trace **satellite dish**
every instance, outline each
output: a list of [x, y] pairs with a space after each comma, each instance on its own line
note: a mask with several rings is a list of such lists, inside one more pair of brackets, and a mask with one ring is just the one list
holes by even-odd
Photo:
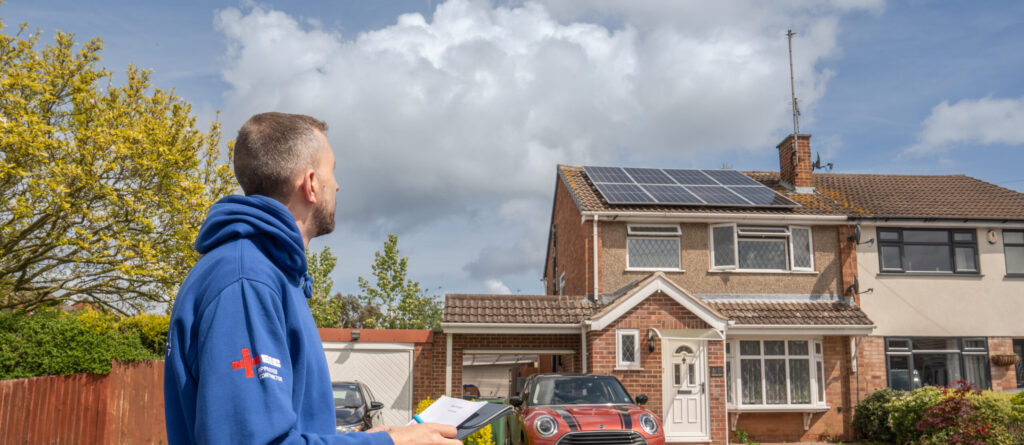
[[854, 233], [850, 235], [847, 237], [847, 241], [853, 241], [857, 244], [860, 244], [861, 236], [861, 228], [859, 224], [858, 223], [855, 227]]

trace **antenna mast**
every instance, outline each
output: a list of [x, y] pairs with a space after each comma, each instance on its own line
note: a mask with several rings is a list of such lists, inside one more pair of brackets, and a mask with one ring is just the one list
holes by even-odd
[[794, 134], [795, 138], [799, 133], [799, 125], [798, 118], [800, 113], [799, 111], [797, 99], [795, 95], [795, 88], [793, 64], [792, 49], [792, 39], [795, 34], [790, 28], [787, 33], [789, 52], [789, 60], [791, 84], [791, 90]]

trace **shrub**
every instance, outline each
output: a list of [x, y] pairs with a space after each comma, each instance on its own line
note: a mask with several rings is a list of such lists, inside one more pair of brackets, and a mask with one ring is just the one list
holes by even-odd
[[887, 406], [893, 399], [906, 393], [888, 388], [883, 388], [869, 395], [856, 406], [853, 419], [853, 428], [858, 438], [870, 441], [886, 443], [893, 443], [895, 436], [889, 424], [890, 411]]
[[[948, 443], [968, 445], [983, 445], [996, 442], [996, 436], [990, 423], [982, 419], [975, 402], [982, 399], [981, 393], [976, 386], [961, 380], [956, 383], [956, 387], [942, 389], [943, 396], [938, 402], [926, 408], [923, 413], [922, 419], [915, 424], [921, 435], [921, 441], [925, 443], [944, 444]], [[988, 414], [996, 415], [994, 408]], [[996, 400], [991, 396], [988, 400]]]
[[916, 427], [917, 423], [921, 421], [925, 410], [939, 401], [944, 394], [941, 388], [930, 386], [916, 389], [909, 393], [904, 393], [888, 402], [886, 407], [890, 413], [889, 422], [896, 443], [905, 443], [916, 442], [921, 435]]
[[[20, 312], [0, 311], [0, 379], [14, 379], [38, 376], [83, 373], [106, 374], [110, 372], [112, 360], [129, 361], [162, 359], [162, 354], [156, 354], [144, 347], [137, 332], [120, 332], [105, 314], [67, 314], [52, 309], [36, 311], [30, 315]], [[83, 320], [76, 315], [85, 315]]]
[[169, 315], [156, 315], [143, 313], [130, 317], [126, 317], [121, 319], [118, 325], [119, 330], [126, 333], [133, 332], [137, 332], [143, 346], [156, 354], [163, 356], [165, 349], [170, 317]]
[[[465, 445], [493, 445], [494, 443], [492, 432], [492, 427], [488, 425], [462, 440]], [[417, 414], [421, 413], [436, 400], [428, 397], [418, 403], [416, 410]]]

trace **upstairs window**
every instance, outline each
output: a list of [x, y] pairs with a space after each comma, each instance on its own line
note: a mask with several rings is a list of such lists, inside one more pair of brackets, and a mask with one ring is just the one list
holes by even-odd
[[908, 272], [955, 273], [979, 274], [976, 234], [975, 230], [899, 229], [878, 229], [878, 243], [880, 266], [880, 271], [897, 273]]
[[1024, 276], [1024, 231], [1013, 231], [1003, 230], [1003, 236], [1004, 252], [1006, 264], [1006, 275]]
[[811, 231], [810, 227], [790, 226], [744, 226], [733, 224], [724, 224], [711, 226], [711, 253], [712, 269], [723, 270], [780, 271], [798, 270], [796, 271], [813, 271], [813, 249]]
[[679, 225], [629, 225], [627, 229], [627, 268], [633, 270], [681, 270], [680, 238], [681, 232]]

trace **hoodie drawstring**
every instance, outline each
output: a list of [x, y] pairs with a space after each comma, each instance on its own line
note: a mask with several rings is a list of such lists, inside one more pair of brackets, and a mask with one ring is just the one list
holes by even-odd
[[307, 272], [302, 279], [302, 287], [305, 294], [306, 299], [312, 298], [313, 293], [313, 280], [312, 276]]

